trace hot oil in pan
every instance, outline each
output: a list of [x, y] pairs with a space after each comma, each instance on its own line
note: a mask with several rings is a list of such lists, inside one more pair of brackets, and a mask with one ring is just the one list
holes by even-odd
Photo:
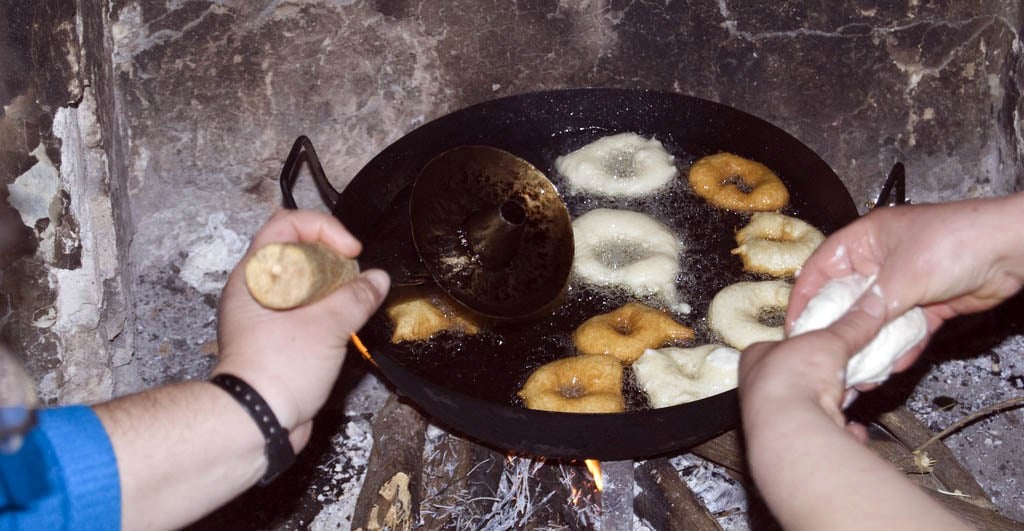
[[[571, 333], [589, 317], [614, 310], [633, 298], [618, 292], [594, 289], [571, 278], [564, 303], [550, 317], [528, 323], [494, 324], [478, 335], [469, 336], [448, 332], [439, 334], [429, 341], [391, 345], [395, 358], [410, 370], [435, 383], [485, 400], [521, 406], [517, 392], [530, 374], [538, 367], [551, 361], [576, 354]], [[749, 215], [726, 211], [712, 206], [691, 192], [685, 176], [691, 164], [703, 150], [687, 149], [660, 138], [675, 158], [680, 174], [669, 188], [647, 199], [632, 200], [563, 194], [572, 218], [596, 208], [611, 208], [638, 211], [652, 216], [671, 228], [682, 240], [684, 248], [677, 285], [681, 299], [692, 307], [690, 315], [676, 315], [677, 320], [695, 329], [698, 338], [690, 345], [708, 344], [717, 340], [708, 328], [705, 317], [712, 297], [725, 286], [743, 280], [762, 280], [766, 278], [743, 272], [741, 261], [729, 252], [735, 247], [734, 232], [749, 221]], [[531, 155], [534, 163], [540, 158], [548, 164], [539, 166], [560, 191], [567, 190], [565, 181], [554, 169], [554, 159], [609, 133], [603, 131], [585, 130], [561, 135]], [[392, 326], [381, 311], [362, 332], [372, 341], [388, 343]], [[627, 368], [624, 386], [628, 409], [649, 408], [646, 397]], [[785, 209], [784, 213], [805, 219], [799, 205]]]

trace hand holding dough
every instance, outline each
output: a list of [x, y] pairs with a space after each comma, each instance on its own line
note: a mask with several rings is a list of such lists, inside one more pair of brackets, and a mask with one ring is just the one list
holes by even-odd
[[[846, 370], [846, 386], [851, 387], [862, 384], [883, 382], [891, 374], [894, 362], [924, 338], [927, 331], [925, 315], [921, 308], [915, 307], [885, 325], [871, 342], [849, 360]], [[794, 323], [790, 337], [811, 331], [826, 328], [842, 316], [867, 289], [878, 290], [875, 294], [880, 297], [884, 296], [874, 282], [874, 277], [852, 275], [829, 281], [811, 298], [806, 307]]]

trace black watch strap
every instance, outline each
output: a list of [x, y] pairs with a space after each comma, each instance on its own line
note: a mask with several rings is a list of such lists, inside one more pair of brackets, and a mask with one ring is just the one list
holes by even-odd
[[295, 454], [290, 442], [288, 430], [282, 428], [274, 413], [264, 399], [247, 383], [241, 379], [229, 374], [218, 374], [210, 379], [210, 382], [222, 388], [238, 401], [254, 420], [264, 437], [266, 455], [268, 462], [266, 472], [260, 480], [259, 485], [266, 485], [291, 466], [295, 460]]

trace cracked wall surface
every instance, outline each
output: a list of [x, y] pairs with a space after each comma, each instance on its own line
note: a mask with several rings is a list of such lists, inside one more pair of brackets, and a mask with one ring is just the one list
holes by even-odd
[[46, 403], [91, 402], [110, 397], [113, 392], [112, 364], [130, 353], [130, 338], [121, 334], [129, 315], [123, 289], [123, 261], [119, 259], [119, 239], [115, 211], [119, 209], [108, 173], [108, 149], [98, 116], [97, 90], [93, 88], [97, 59], [104, 55], [101, 39], [86, 38], [84, 21], [73, 2], [44, 1], [8, 6], [0, 23], [0, 44], [5, 70], [0, 99], [4, 106], [0, 121], [0, 209], [5, 237], [0, 239], [0, 339], [22, 358], [36, 382], [39, 395]]

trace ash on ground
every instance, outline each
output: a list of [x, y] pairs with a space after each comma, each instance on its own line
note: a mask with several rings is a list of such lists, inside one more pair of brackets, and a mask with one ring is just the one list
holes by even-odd
[[[1006, 400], [1024, 396], [1024, 336], [1014, 334], [986, 352], [974, 357], [944, 361], [931, 367], [915, 388], [905, 405], [931, 430], [937, 433], [963, 418], [982, 409]], [[1003, 515], [1016, 520], [1024, 520], [1024, 488], [1020, 479], [1024, 473], [1024, 448], [1017, 442], [1024, 437], [1024, 410], [1019, 408], [1001, 411], [977, 421], [947, 436], [943, 441], [1001, 509]]]

